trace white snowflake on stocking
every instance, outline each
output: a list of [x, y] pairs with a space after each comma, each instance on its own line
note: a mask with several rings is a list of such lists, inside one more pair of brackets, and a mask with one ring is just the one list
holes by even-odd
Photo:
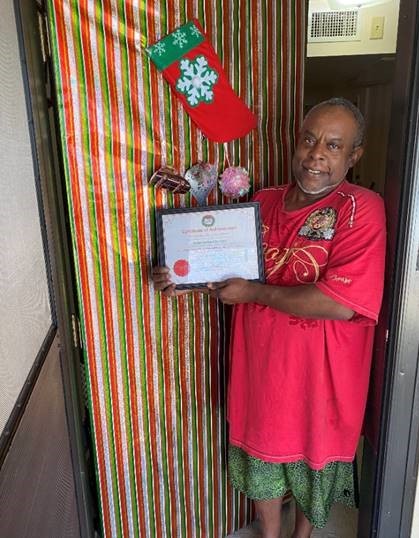
[[187, 42], [188, 41], [186, 35], [186, 33], [180, 30], [178, 30], [173, 33], [173, 44], [178, 46], [179, 48], [183, 48], [183, 47]]
[[160, 56], [165, 53], [165, 44], [161, 42], [157, 42], [151, 49], [151, 54], [154, 54]]
[[198, 28], [194, 25], [190, 27], [190, 32], [194, 37], [198, 37], [202, 35]]
[[181, 74], [176, 83], [176, 89], [181, 93], [185, 95], [190, 106], [196, 106], [201, 102], [210, 103], [214, 100], [213, 87], [218, 79], [218, 75], [216, 71], [208, 67], [208, 60], [203, 56], [197, 56], [195, 60], [183, 59], [179, 63]]

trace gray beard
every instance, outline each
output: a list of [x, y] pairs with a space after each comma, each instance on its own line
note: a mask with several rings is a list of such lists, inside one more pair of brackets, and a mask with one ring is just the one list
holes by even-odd
[[317, 195], [325, 193], [334, 189], [344, 180], [344, 178], [338, 182], [328, 186], [326, 186], [320, 189], [315, 191], [306, 189], [302, 186], [299, 180], [295, 180], [299, 188], [304, 194], [311, 195]]

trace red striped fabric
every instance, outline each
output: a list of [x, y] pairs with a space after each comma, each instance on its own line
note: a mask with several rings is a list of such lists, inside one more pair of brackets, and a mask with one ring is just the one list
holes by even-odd
[[[142, 49], [193, 17], [198, 18], [221, 60], [234, 89], [258, 116], [258, 127], [248, 136], [228, 144], [229, 163], [246, 167], [250, 172], [253, 190], [289, 181], [292, 145], [302, 114], [302, 82], [304, 45], [305, 11], [304, 2], [282, 2], [225, 0], [141, 1], [129, 0], [48, 0], [51, 38], [58, 95], [61, 134], [88, 379], [93, 440], [103, 536], [178, 537], [222, 537], [249, 521], [253, 512], [249, 502], [229, 487], [226, 471], [227, 426], [225, 419], [225, 398], [228, 373], [228, 333], [229, 311], [205, 296], [191, 295], [169, 300], [155, 293], [150, 283], [149, 274], [155, 255], [155, 208], [196, 204], [188, 195], [176, 195], [152, 189], [147, 183], [154, 170], [163, 164], [173, 165], [181, 174], [200, 159], [216, 164], [221, 172], [227, 161], [224, 146], [208, 142], [191, 122], [156, 69], [149, 62]], [[228, 202], [218, 191], [209, 195], [208, 204]]]

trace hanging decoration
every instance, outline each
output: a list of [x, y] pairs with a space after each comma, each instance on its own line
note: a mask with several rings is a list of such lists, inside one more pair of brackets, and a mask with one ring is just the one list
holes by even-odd
[[155, 188], [162, 188], [174, 193], [183, 194], [187, 193], [191, 187], [187, 180], [182, 176], [177, 173], [175, 169], [171, 167], [166, 166], [160, 168], [154, 172], [149, 181], [150, 184], [155, 186]]
[[210, 192], [214, 189], [217, 183], [217, 167], [211, 163], [199, 162], [190, 168], [185, 174], [185, 178], [190, 186], [192, 195], [200, 206], [204, 205]]
[[228, 166], [221, 175], [219, 181], [220, 189], [227, 198], [237, 199], [244, 196], [249, 192], [250, 186], [250, 178], [246, 169], [238, 166]]
[[249, 133], [257, 125], [257, 118], [235, 93], [227, 79], [220, 62], [212, 46], [206, 38], [198, 21], [194, 19], [183, 25], [154, 44], [149, 46], [145, 50], [163, 76], [171, 86], [173, 90], [194, 122], [208, 139], [215, 142], [225, 142], [242, 137]]
[[224, 149], [225, 161], [227, 166], [221, 175], [219, 181], [219, 186], [221, 191], [226, 198], [237, 199], [244, 196], [249, 192], [251, 183], [248, 171], [244, 168], [239, 166], [231, 166], [229, 155], [228, 144], [224, 143]]

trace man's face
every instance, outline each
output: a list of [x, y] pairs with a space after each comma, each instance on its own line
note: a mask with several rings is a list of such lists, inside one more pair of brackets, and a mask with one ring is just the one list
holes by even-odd
[[309, 195], [325, 195], [336, 187], [345, 177], [349, 168], [353, 166], [359, 160], [363, 151], [361, 147], [353, 149], [357, 134], [357, 125], [355, 119], [349, 111], [340, 106], [324, 106], [307, 115], [302, 128], [294, 155], [292, 165], [293, 174], [297, 184], [301, 191]]

